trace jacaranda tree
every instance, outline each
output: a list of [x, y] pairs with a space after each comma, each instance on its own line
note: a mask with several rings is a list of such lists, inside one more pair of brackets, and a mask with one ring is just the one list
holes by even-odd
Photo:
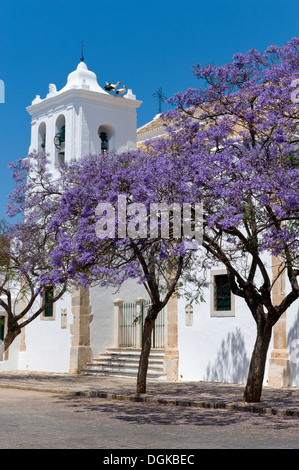
[[[164, 308], [171, 296], [184, 291], [182, 279], [197, 288], [185, 295], [200, 296], [200, 277], [193, 272], [193, 260], [196, 255], [194, 248], [188, 241], [201, 236], [200, 207], [188, 204], [182, 197], [178, 201], [176, 185], [172, 180], [166, 181], [161, 185], [159, 163], [147, 156], [145, 152], [137, 151], [116, 155], [105, 154], [97, 156], [89, 156], [63, 166], [61, 173], [54, 176], [48, 172], [48, 157], [41, 154], [30, 154], [25, 161], [14, 164], [15, 176], [21, 180], [16, 187], [9, 210], [10, 215], [16, 215], [21, 211], [25, 211], [25, 221], [19, 224], [14, 240], [22, 241], [21, 247], [32, 244], [22, 268], [26, 274], [31, 265], [34, 269], [36, 290], [39, 291], [49, 285], [58, 290], [64, 285], [87, 288], [95, 285], [120, 287], [127, 279], [134, 279], [144, 286], [152, 303], [144, 320], [142, 349], [137, 380], [137, 393], [145, 393], [152, 329], [158, 314]], [[36, 237], [41, 237], [41, 247], [44, 251], [43, 257], [38, 258]], [[36, 268], [38, 260], [46, 259], [48, 263]], [[25, 183], [21, 176], [24, 171], [26, 175]], [[181, 221], [184, 215], [184, 227]]]
[[[0, 344], [0, 355], [5, 352], [23, 329], [54, 303], [63, 296], [68, 287], [67, 265], [61, 270], [59, 279], [52, 278], [50, 253], [55, 245], [54, 234], [48, 228], [48, 219], [58, 205], [57, 190], [48, 178], [44, 178], [45, 157], [41, 155], [39, 159], [35, 158], [21, 159], [10, 164], [16, 185], [14, 192], [10, 195], [11, 201], [7, 209], [7, 215], [12, 216], [18, 215], [17, 220], [12, 223], [0, 221], [0, 305], [6, 316], [4, 341]], [[38, 189], [43, 183], [43, 193], [48, 195], [47, 202], [42, 204], [42, 196]]]
[[137, 393], [145, 393], [148, 362], [151, 346], [151, 335], [155, 321], [159, 313], [166, 305], [171, 296], [183, 292], [183, 279], [196, 288], [193, 293], [197, 298], [200, 294], [201, 278], [193, 272], [193, 263], [196, 252], [188, 242], [193, 238], [200, 238], [202, 228], [200, 224], [201, 208], [190, 204], [182, 198], [178, 198], [177, 185], [170, 179], [161, 179], [164, 171], [154, 159], [149, 159], [145, 152], [137, 151], [114, 155], [105, 154], [98, 156], [90, 156], [65, 166], [61, 178], [62, 195], [59, 208], [53, 217], [50, 226], [57, 233], [56, 246], [51, 255], [53, 267], [59, 277], [60, 270], [66, 260], [73, 259], [68, 269], [68, 276], [74, 282], [86, 287], [95, 285], [120, 287], [127, 279], [134, 279], [145, 288], [151, 301], [151, 305], [144, 320], [142, 349], [140, 358], [136, 389]]
[[[206, 264], [223, 263], [227, 268], [231, 291], [244, 299], [256, 323], [257, 334], [244, 395], [244, 402], [260, 401], [266, 358], [273, 327], [285, 311], [299, 296], [298, 276], [299, 194], [299, 121], [298, 105], [299, 71], [299, 39], [295, 38], [283, 47], [271, 46], [263, 54], [253, 49], [245, 54], [236, 54], [232, 61], [221, 67], [194, 65], [194, 73], [199, 79], [200, 87], [176, 94], [171, 100], [177, 107], [166, 116], [173, 120], [167, 138], [149, 144], [148, 151], [157, 160], [168, 161], [172, 168], [164, 178], [168, 179], [169, 175], [178, 182], [178, 193], [202, 202], [204, 213], [204, 228], [202, 250]], [[272, 290], [277, 279], [271, 276], [271, 254], [280, 260], [279, 276], [287, 275], [288, 287], [285, 297], [279, 305], [273, 303]]]

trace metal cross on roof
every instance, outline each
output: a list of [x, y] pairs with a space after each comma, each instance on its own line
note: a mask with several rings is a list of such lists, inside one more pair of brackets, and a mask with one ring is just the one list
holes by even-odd
[[161, 114], [162, 112], [162, 102], [164, 102], [167, 97], [164, 95], [163, 94], [162, 88], [160, 87], [153, 95], [153, 97], [157, 98], [159, 101], [159, 106], [158, 113]]
[[82, 39], [81, 48], [81, 56], [80, 61], [84, 62], [82, 61], [84, 61], [83, 48], [83, 41]]

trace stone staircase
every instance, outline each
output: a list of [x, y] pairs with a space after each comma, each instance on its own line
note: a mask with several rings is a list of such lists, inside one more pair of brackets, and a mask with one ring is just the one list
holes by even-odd
[[[88, 363], [85, 370], [80, 371], [82, 375], [119, 376], [124, 377], [137, 378], [140, 354], [141, 354], [141, 349], [135, 348], [109, 348], [97, 358], [94, 358], [91, 363]], [[163, 371], [163, 367], [165, 351], [164, 349], [152, 349], [150, 354], [148, 371], [147, 376], [148, 379], [161, 380], [165, 380], [166, 378]]]

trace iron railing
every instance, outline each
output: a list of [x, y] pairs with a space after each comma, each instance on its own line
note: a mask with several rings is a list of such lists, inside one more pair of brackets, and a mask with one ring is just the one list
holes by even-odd
[[120, 347], [136, 347], [137, 331], [138, 324], [137, 313], [137, 307], [136, 303], [123, 303], [122, 310], [121, 321], [119, 326], [120, 330]]
[[[151, 338], [151, 344], [153, 348], [164, 348], [165, 346], [165, 309], [162, 309], [159, 313], [155, 322], [154, 325]], [[149, 309], [151, 305], [151, 301], [146, 301], [142, 306], [142, 311], [143, 319], [146, 317], [148, 309]]]
[[[137, 347], [138, 336], [143, 337], [143, 326], [145, 318], [151, 305], [151, 301], [146, 301], [141, 304], [141, 312], [139, 313], [137, 308], [137, 304], [131, 302], [123, 303], [122, 308], [121, 320], [119, 325], [120, 333], [120, 347]], [[152, 348], [164, 348], [165, 346], [166, 320], [165, 322], [165, 308], [158, 315], [153, 328], [151, 339]]]

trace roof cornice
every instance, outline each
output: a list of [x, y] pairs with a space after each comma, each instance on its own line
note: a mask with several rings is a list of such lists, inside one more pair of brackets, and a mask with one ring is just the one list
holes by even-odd
[[63, 103], [72, 99], [76, 101], [86, 101], [97, 104], [102, 103], [103, 105], [107, 105], [133, 109], [137, 109], [143, 102], [135, 99], [126, 98], [122, 96], [112, 95], [106, 94], [84, 89], [69, 89], [64, 92], [55, 94], [54, 96], [48, 97], [36, 103], [30, 105], [26, 109], [30, 115], [31, 115], [45, 111], [47, 109], [55, 107]]

